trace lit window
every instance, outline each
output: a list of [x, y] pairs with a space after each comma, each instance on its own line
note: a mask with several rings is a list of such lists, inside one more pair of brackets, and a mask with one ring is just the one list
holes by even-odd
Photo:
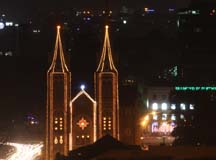
[[162, 103], [161, 108], [163, 110], [167, 110], [167, 103]]
[[109, 120], [111, 120], [111, 117], [108, 117]]
[[90, 138], [90, 136], [88, 135], [85, 137]]
[[57, 126], [56, 128], [55, 126], [55, 130], [58, 130]]
[[186, 107], [184, 103], [181, 103], [180, 106], [181, 111], [182, 110], [186, 110]]
[[109, 128], [111, 125], [112, 124], [108, 124]]
[[153, 120], [157, 120], [158, 118], [158, 116], [157, 115], [153, 115]]
[[180, 116], [180, 119], [184, 119], [184, 115], [182, 113]]
[[171, 104], [171, 109], [174, 110], [176, 109], [176, 105], [175, 104]]
[[111, 127], [109, 127], [108, 130], [111, 130]]
[[194, 110], [194, 105], [192, 104], [190, 104], [189, 108], [191, 109], [189, 110]]
[[63, 118], [61, 117], [58, 119], [63, 120]]
[[171, 120], [176, 120], [176, 117], [173, 113], [171, 116]]
[[167, 114], [162, 114], [162, 120], [167, 120]]
[[63, 136], [60, 136], [60, 138], [59, 143], [62, 144], [63, 144]]
[[111, 123], [111, 121], [108, 121], [108, 123]]
[[58, 119], [56, 116], [55, 120], [57, 121]]
[[55, 124], [59, 123], [57, 122], [59, 121], [55, 121]]
[[153, 111], [154, 110], [158, 110], [158, 104], [157, 103], [153, 103], [152, 106]]
[[104, 130], [106, 130], [105, 126], [103, 129]]
[[60, 128], [60, 130], [63, 130], [63, 128]]
[[83, 135], [80, 137], [83, 139], [86, 137]]
[[106, 117], [103, 117], [103, 120], [106, 120]]
[[58, 144], [58, 139], [59, 138], [55, 137], [54, 142], [54, 144]]
[[76, 138], [79, 138], [79, 136], [76, 136]]

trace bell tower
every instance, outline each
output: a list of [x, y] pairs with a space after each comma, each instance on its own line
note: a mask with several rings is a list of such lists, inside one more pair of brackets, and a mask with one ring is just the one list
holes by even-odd
[[109, 26], [105, 25], [105, 34], [103, 47], [101, 57], [96, 71], [94, 75], [95, 94], [95, 98], [97, 102], [97, 111], [98, 115], [97, 120], [97, 137], [100, 138], [105, 135], [108, 134], [118, 139], [119, 139], [119, 107], [118, 86], [118, 72], [115, 66], [113, 61], [110, 43], [109, 36]]
[[45, 156], [45, 160], [54, 160], [56, 153], [60, 153], [64, 155], [68, 155], [69, 145], [69, 133], [70, 131], [68, 121], [69, 123], [69, 110], [70, 92], [71, 74], [68, 69], [65, 60], [63, 50], [60, 33], [60, 26], [57, 26], [57, 32], [54, 52], [52, 62], [50, 67], [47, 73], [47, 95], [46, 118], [46, 135]]

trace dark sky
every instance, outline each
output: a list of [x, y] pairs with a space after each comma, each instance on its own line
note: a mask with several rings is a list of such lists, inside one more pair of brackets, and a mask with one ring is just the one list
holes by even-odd
[[[96, 8], [105, 7], [106, 5], [105, 0], [0, 0], [0, 11], [5, 13], [11, 17], [21, 18], [19, 17], [22, 16], [31, 15], [31, 14], [39, 11], [40, 10], [46, 10], [47, 8], [51, 9], [58, 8], [56, 9], [65, 8], [75, 8], [73, 7], [82, 8]], [[157, 8], [163, 8], [168, 7], [179, 8], [186, 7], [188, 4], [190, 0], [109, 0], [109, 7], [115, 10], [119, 9], [123, 5], [134, 8], [141, 8], [141, 6], [145, 6]]]

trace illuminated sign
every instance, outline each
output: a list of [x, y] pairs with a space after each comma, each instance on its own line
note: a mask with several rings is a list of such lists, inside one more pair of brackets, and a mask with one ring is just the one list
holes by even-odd
[[216, 87], [214, 86], [176, 86], [175, 89], [177, 91], [216, 91]]

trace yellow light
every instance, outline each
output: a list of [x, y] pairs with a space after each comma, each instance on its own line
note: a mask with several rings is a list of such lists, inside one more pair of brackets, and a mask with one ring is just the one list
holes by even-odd
[[146, 126], [147, 122], [146, 121], [142, 121], [141, 124], [142, 126]]
[[61, 27], [59, 24], [57, 27], [58, 31]]
[[157, 113], [154, 111], [153, 110], [151, 114], [154, 115]]
[[61, 117], [58, 119], [63, 120], [63, 118]]
[[59, 121], [55, 121], [55, 124], [59, 123], [57, 122]]
[[146, 115], [142, 121], [141, 120], [141, 124], [144, 128], [146, 126], [148, 121], [149, 121], [149, 115]]
[[146, 8], [145, 6], [144, 11], [147, 12], [148, 10], [147, 6]]
[[57, 126], [56, 128], [55, 126], [55, 130], [58, 130]]
[[107, 25], [104, 27], [107, 29], [110, 27]]
[[82, 139], [86, 138], [84, 137], [86, 136], [82, 135]]
[[144, 120], [147, 121], [149, 120], [149, 115], [145, 116]]

